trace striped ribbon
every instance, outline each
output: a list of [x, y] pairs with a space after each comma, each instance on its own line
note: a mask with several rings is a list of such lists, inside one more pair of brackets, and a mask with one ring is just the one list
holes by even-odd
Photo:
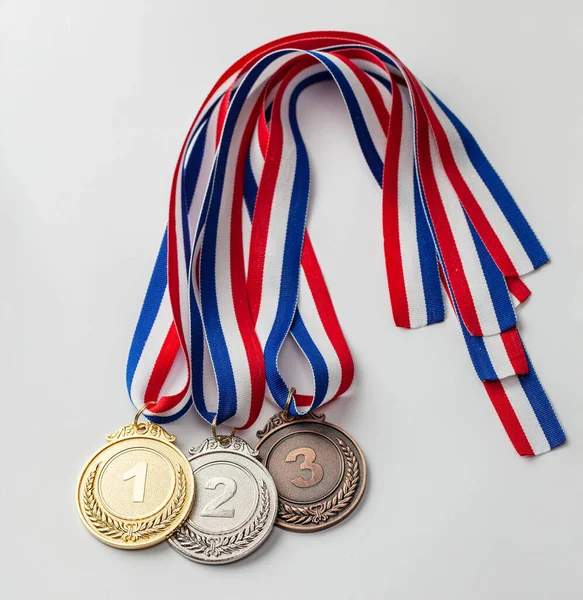
[[387, 280], [395, 325], [406, 328], [418, 328], [444, 319], [443, 285], [460, 323], [471, 360], [516, 450], [522, 455], [537, 455], [564, 443], [565, 437], [525, 350], [517, 328], [515, 309], [531, 294], [520, 277], [548, 262], [547, 254], [501, 180], [465, 126], [386, 46], [360, 34], [322, 31], [290, 36], [260, 47], [236, 62], [215, 84], [188, 131], [175, 170], [170, 197], [169, 218], [131, 346], [127, 368], [127, 387], [135, 406], [152, 403], [146, 416], [159, 423], [177, 419], [193, 404], [204, 419], [244, 429], [255, 422], [266, 394], [283, 408], [290, 389], [278, 369], [279, 352], [290, 335], [305, 356], [313, 374], [314, 392], [296, 395], [291, 414], [309, 411], [340, 396], [352, 383], [354, 366], [306, 227], [310, 177], [309, 156], [297, 121], [297, 100], [306, 88], [326, 80], [334, 81], [345, 102], [361, 150], [370, 171], [379, 186]]

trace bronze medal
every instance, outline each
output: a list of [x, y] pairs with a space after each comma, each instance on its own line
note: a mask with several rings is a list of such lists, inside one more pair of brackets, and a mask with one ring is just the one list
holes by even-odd
[[361, 450], [354, 440], [344, 431], [335, 425], [325, 422], [325, 415], [312, 413], [296, 417], [290, 416], [285, 410], [274, 415], [262, 430], [257, 433], [260, 440], [256, 447], [260, 459], [272, 475], [278, 491], [279, 503], [276, 525], [292, 531], [313, 532], [333, 526], [345, 519], [358, 505], [363, 495], [366, 483], [366, 462]]

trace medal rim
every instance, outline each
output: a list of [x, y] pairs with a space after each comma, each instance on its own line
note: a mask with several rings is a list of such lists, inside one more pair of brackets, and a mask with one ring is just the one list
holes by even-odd
[[[258, 543], [246, 547], [241, 553], [234, 556], [227, 556], [222, 559], [210, 560], [206, 560], [192, 556], [186, 553], [179, 542], [173, 540], [174, 535], [168, 537], [167, 541], [169, 545], [183, 557], [193, 562], [208, 565], [223, 565], [239, 561], [251, 555], [265, 543], [273, 531], [276, 523], [278, 507], [279, 497], [273, 476], [265, 466], [258, 458], [243, 452], [226, 447], [221, 447], [219, 443], [219, 447], [211, 450], [204, 450], [191, 456], [187, 459], [190, 464], [192, 473], [192, 462], [202, 457], [209, 456], [215, 454], [219, 455], [230, 454], [244, 458], [259, 467], [265, 477], [265, 483], [269, 488], [269, 481], [273, 485], [274, 495], [274, 499], [276, 507], [271, 518], [266, 522], [266, 532]], [[233, 535], [233, 531], [229, 534], [208, 534], [196, 528], [196, 532], [206, 536], [215, 537], [219, 537], [222, 535]], [[188, 521], [191, 513], [194, 508], [194, 502], [186, 519], [181, 525], [188, 526]], [[246, 444], [251, 452], [254, 451], [253, 447], [242, 438], [233, 435]], [[243, 529], [250, 520], [248, 520], [238, 529]], [[212, 437], [203, 441], [199, 447], [203, 445], [205, 441], [213, 439]]]
[[[128, 440], [141, 440], [146, 439], [170, 448], [177, 453], [180, 460], [184, 462], [183, 466], [190, 467], [189, 459], [175, 444], [161, 438], [146, 434], [130, 434], [108, 442], [93, 453], [91, 457], [86, 461], [77, 480], [75, 500], [78, 514], [85, 528], [99, 541], [113, 548], [125, 550], [137, 550], [149, 548], [165, 541], [185, 522], [189, 515], [196, 497], [196, 485], [191, 468], [184, 469], [187, 490], [185, 504], [183, 509], [184, 515], [174, 520], [165, 532], [146, 540], [138, 541], [130, 545], [128, 542], [113, 540], [101, 534], [90, 525], [82, 506], [82, 489], [89, 467], [102, 452]], [[150, 519], [159, 514], [168, 506], [167, 502], [161, 509], [149, 517]], [[129, 519], [123, 518], [123, 521], [142, 521], [145, 519]], [[165, 429], [159, 428], [166, 433]]]
[[[255, 445], [255, 450], [259, 451], [260, 447], [270, 436], [283, 429], [292, 425], [310, 426], [311, 425], [323, 425], [331, 428], [339, 432], [347, 438], [353, 444], [359, 455], [362, 474], [362, 482], [355, 499], [350, 504], [345, 511], [332, 521], [328, 521], [315, 525], [307, 526], [288, 524], [276, 517], [275, 524], [279, 528], [290, 531], [301, 533], [310, 533], [325, 530], [339, 524], [350, 516], [359, 505], [366, 489], [367, 481], [367, 463], [363, 452], [359, 445], [352, 436], [343, 429], [337, 425], [324, 420], [317, 420], [303, 419], [304, 415], [283, 422], [264, 434]], [[278, 491], [278, 503], [280, 497]], [[262, 460], [258, 461], [263, 464]], [[267, 469], [266, 465], [263, 466]]]

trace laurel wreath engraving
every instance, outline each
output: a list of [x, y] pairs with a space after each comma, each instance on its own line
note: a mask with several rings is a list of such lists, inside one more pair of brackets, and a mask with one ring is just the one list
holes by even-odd
[[261, 480], [260, 508], [255, 519], [239, 532], [228, 535], [221, 536], [201, 534], [184, 525], [175, 533], [174, 537], [184, 549], [210, 557], [217, 558], [230, 555], [235, 551], [244, 549], [260, 535], [268, 520], [270, 504], [267, 486], [265, 482]]
[[294, 506], [280, 500], [278, 511], [278, 518], [286, 523], [298, 525], [318, 524], [324, 522], [338, 514], [351, 502], [357, 490], [360, 480], [360, 468], [356, 456], [351, 448], [342, 439], [336, 438], [344, 456], [346, 468], [346, 475], [339, 491], [328, 501], [307, 506]]
[[109, 515], [100, 505], [95, 495], [95, 480], [100, 464], [98, 464], [90, 474], [85, 484], [83, 498], [83, 507], [87, 518], [98, 532], [112, 539], [127, 542], [135, 542], [146, 539], [157, 533], [163, 533], [182, 511], [186, 501], [187, 491], [186, 478], [181, 466], [177, 466], [177, 489], [174, 499], [170, 505], [158, 515], [148, 520], [138, 522], [134, 521], [124, 522]]

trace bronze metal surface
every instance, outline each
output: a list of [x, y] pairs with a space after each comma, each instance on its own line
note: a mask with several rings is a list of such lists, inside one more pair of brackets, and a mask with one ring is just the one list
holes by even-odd
[[279, 504], [276, 525], [293, 531], [310, 532], [321, 530], [337, 524], [347, 517], [360, 502], [366, 486], [366, 463], [360, 448], [350, 435], [335, 425], [325, 422], [324, 415], [310, 414], [292, 418], [282, 411], [271, 418], [264, 429], [258, 432], [259, 441], [256, 447], [260, 459], [273, 476], [279, 495]]

